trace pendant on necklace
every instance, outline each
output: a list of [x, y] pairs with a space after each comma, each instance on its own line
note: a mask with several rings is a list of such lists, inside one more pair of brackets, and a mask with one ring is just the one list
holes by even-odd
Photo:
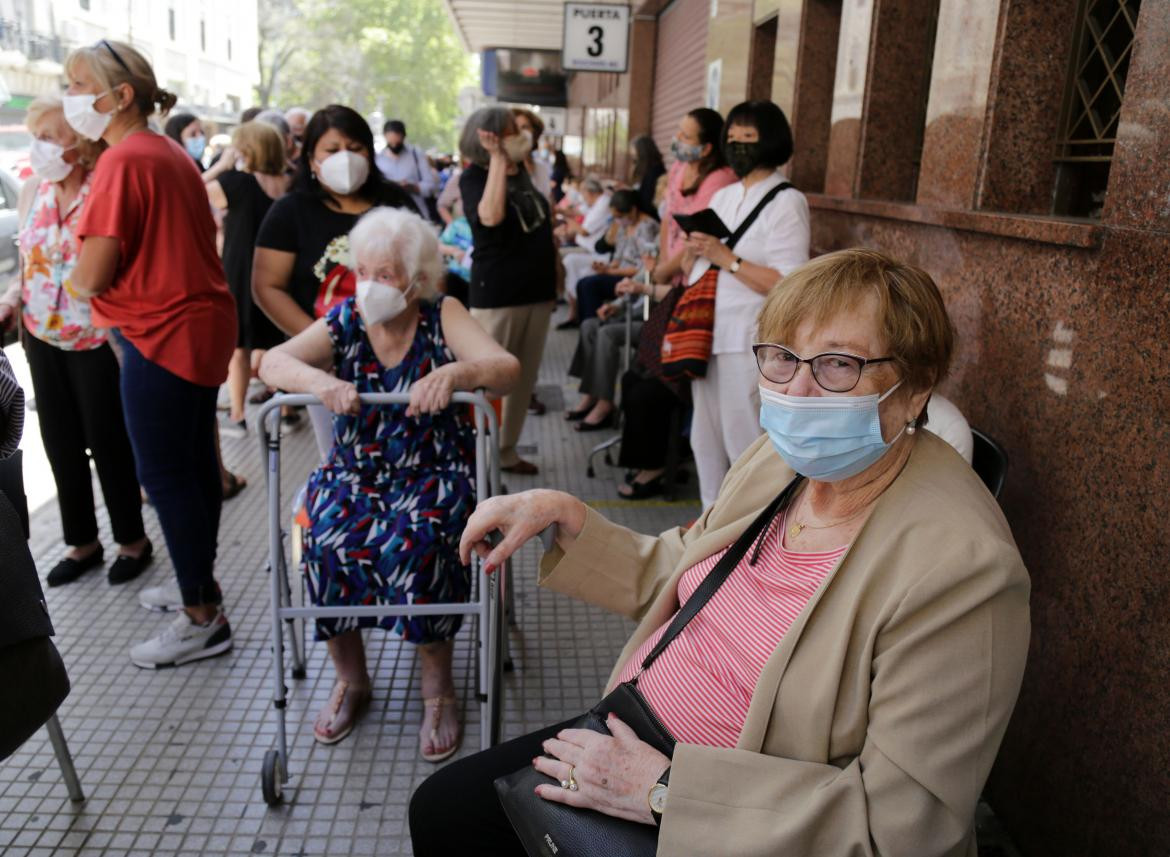
[[802, 522], [796, 522], [789, 528], [788, 532], [789, 538], [795, 538], [800, 535], [805, 526]]

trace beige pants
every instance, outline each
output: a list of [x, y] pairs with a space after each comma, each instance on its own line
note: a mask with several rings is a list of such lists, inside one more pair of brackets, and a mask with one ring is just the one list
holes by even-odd
[[520, 361], [521, 374], [511, 393], [503, 399], [500, 444], [500, 463], [505, 467], [514, 465], [520, 460], [515, 448], [522, 430], [530, 401], [536, 382], [546, 340], [553, 303], [546, 302], [501, 308], [471, 308], [470, 313], [494, 340]]

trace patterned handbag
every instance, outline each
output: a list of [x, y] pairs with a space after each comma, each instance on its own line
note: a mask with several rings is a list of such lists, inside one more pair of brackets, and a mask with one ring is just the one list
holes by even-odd
[[[719, 267], [713, 264], [699, 279], [682, 293], [668, 322], [661, 346], [661, 375], [668, 382], [704, 378], [711, 353], [715, 315], [715, 301]], [[727, 240], [725, 245], [731, 250], [763, 210], [781, 191], [792, 186], [789, 182], [783, 181], [768, 192]]]

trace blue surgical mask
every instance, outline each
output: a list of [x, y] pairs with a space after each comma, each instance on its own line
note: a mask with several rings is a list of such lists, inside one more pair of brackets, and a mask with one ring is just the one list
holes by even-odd
[[201, 160], [206, 148], [206, 138], [203, 136], [189, 137], [185, 141], [185, 146], [186, 150], [195, 160]]
[[827, 397], [799, 397], [780, 394], [760, 386], [761, 407], [760, 422], [780, 457], [798, 474], [817, 481], [834, 482], [857, 475], [879, 460], [898, 438], [886, 443], [882, 435], [878, 406], [901, 385], [900, 381], [883, 395]]

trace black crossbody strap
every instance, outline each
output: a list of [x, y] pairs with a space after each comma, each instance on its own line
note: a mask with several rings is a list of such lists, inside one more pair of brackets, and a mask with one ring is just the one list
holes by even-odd
[[724, 554], [714, 568], [709, 572], [683, 607], [679, 610], [658, 642], [642, 662], [639, 674], [650, 666], [654, 661], [713, 596], [759, 537], [766, 531], [778, 512], [788, 503], [803, 477], [797, 475], [759, 515]]
[[[782, 191], [788, 188], [795, 187], [789, 182], [783, 181], [769, 191], [765, 195], [727, 240], [726, 245], [728, 249], [733, 249], [738, 242], [770, 202]], [[720, 266], [711, 263], [709, 270], [719, 270]]]
[[734, 247], [770, 202], [782, 191], [793, 186], [790, 182], [783, 181], [766, 193], [766, 194], [727, 240], [726, 245], [730, 250]]

